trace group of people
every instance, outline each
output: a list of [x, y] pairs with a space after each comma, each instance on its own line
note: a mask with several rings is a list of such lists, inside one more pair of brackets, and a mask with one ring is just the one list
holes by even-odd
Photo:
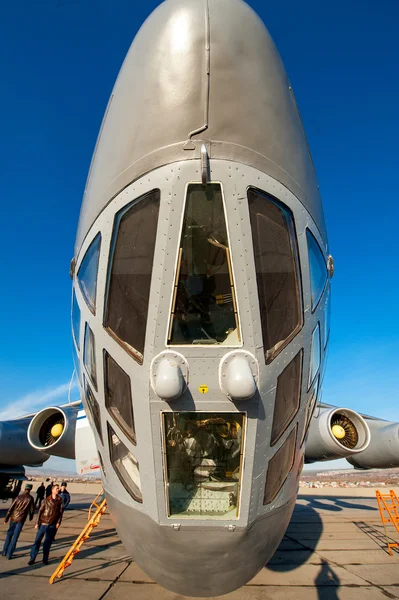
[[70, 501], [70, 495], [68, 491], [66, 482], [62, 482], [61, 487], [52, 481], [46, 488], [42, 482], [36, 491], [36, 500], [31, 496], [32, 484], [26, 484], [24, 492], [15, 498], [7, 512], [4, 523], [9, 525], [2, 553], [7, 559], [11, 559], [15, 550], [18, 539], [27, 517], [32, 521], [36, 506], [39, 506], [35, 527], [37, 531], [35, 539], [30, 552], [30, 559], [27, 565], [33, 565], [39, 552], [43, 538], [43, 564], [48, 564], [51, 545], [55, 538], [56, 533], [61, 524], [63, 513]]

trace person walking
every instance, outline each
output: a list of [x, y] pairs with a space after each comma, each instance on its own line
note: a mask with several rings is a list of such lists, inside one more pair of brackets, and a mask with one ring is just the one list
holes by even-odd
[[53, 485], [51, 495], [44, 499], [37, 516], [37, 521], [35, 527], [38, 531], [30, 552], [30, 559], [27, 565], [33, 565], [35, 561], [40, 548], [43, 537], [45, 537], [43, 545], [43, 564], [47, 565], [51, 546], [62, 520], [63, 512], [63, 508], [62, 501], [59, 495], [59, 484]]
[[67, 490], [67, 483], [62, 481], [61, 485], [61, 489], [59, 493], [59, 495], [62, 501], [63, 507], [64, 511], [70, 502], [70, 495], [68, 491]]
[[34, 512], [34, 500], [30, 493], [33, 486], [32, 484], [26, 484], [25, 491], [16, 497], [10, 507], [6, 515], [4, 523], [10, 522], [5, 541], [2, 553], [7, 559], [11, 559], [16, 547], [18, 539], [26, 519], [29, 513], [29, 519], [32, 520]]
[[34, 505], [34, 508], [35, 510], [38, 505], [39, 510], [45, 495], [45, 487], [43, 481], [40, 486], [37, 488], [36, 493], [36, 497]]

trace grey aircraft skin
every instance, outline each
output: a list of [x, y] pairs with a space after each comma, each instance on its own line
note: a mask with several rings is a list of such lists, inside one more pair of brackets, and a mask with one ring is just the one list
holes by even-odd
[[[309, 405], [315, 402], [325, 361], [325, 348], [328, 337], [329, 251], [323, 210], [313, 163], [290, 83], [271, 37], [253, 10], [241, 0], [166, 0], [150, 15], [133, 41], [114, 86], [102, 124], [86, 184], [77, 233], [74, 263], [74, 300], [80, 311], [79, 345], [87, 355], [84, 381], [86, 410], [96, 416], [95, 436], [103, 467], [103, 484], [115, 526], [128, 552], [155, 581], [178, 593], [194, 596], [212, 596], [229, 593], [249, 581], [274, 554], [292, 515], [304, 456], [304, 437]], [[117, 386], [103, 381], [114, 377], [108, 356], [128, 375], [135, 427], [127, 428], [115, 397]], [[220, 469], [220, 446], [237, 443], [241, 461], [226, 458], [226, 470]], [[311, 276], [308, 245], [314, 245], [315, 272]], [[229, 333], [216, 332], [218, 314]], [[128, 452], [131, 467], [123, 466], [120, 456]], [[217, 304], [217, 296], [226, 297], [230, 291], [230, 303]], [[368, 444], [366, 427], [357, 451]], [[234, 430], [234, 440], [226, 436], [226, 429]], [[282, 408], [275, 409], [276, 395]]]
[[[399, 425], [362, 416], [347, 408], [335, 408], [319, 402], [329, 337], [329, 312], [333, 266], [315, 171], [292, 89], [270, 34], [252, 9], [242, 0], [166, 0], [150, 15], [133, 41], [112, 91], [93, 155], [83, 199], [71, 269], [73, 345], [82, 398], [98, 451], [104, 489], [115, 526], [127, 551], [152, 579], [174, 592], [191, 596], [214, 596], [228, 593], [247, 583], [274, 555], [293, 513], [303, 462], [347, 457], [358, 468], [399, 466]], [[62, 419], [68, 435], [54, 429], [53, 408], [31, 419], [27, 440], [36, 450], [57, 455], [58, 436], [64, 447], [58, 454], [70, 453], [74, 430], [65, 408]], [[51, 443], [44, 443], [48, 430], [52, 432]]]

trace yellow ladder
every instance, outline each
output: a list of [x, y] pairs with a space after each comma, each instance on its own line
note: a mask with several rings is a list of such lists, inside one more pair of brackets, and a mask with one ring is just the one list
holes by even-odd
[[[107, 500], [104, 498], [99, 502], [100, 497], [103, 497], [103, 489], [101, 491], [92, 503], [89, 509], [88, 522], [80, 534], [70, 548], [50, 578], [48, 583], [52, 584], [56, 578], [61, 578], [66, 568], [70, 566], [75, 556], [79, 553], [84, 542], [89, 539], [89, 537], [93, 529], [98, 526], [102, 516], [106, 511], [107, 507]], [[95, 506], [96, 510], [92, 517], [92, 511]]]
[[381, 494], [377, 489], [376, 495], [381, 518], [384, 528], [387, 544], [388, 553], [392, 556], [393, 554], [391, 548], [395, 547], [399, 547], [399, 543], [390, 543], [387, 532], [386, 525], [390, 523], [394, 526], [397, 532], [399, 533], [399, 500], [394, 490], [390, 490], [389, 494]]

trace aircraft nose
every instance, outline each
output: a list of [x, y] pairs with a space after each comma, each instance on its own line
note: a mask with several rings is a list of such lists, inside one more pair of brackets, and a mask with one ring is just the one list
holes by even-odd
[[124, 546], [132, 555], [136, 563], [153, 579], [166, 588], [176, 593], [196, 597], [208, 597], [226, 594], [246, 584], [262, 569], [274, 554], [287, 527], [293, 511], [295, 500], [291, 501], [282, 507], [272, 511], [247, 527], [237, 527], [232, 524], [219, 526], [213, 521], [207, 526], [198, 527], [182, 522], [161, 526], [145, 515], [123, 504], [113, 496], [108, 497], [111, 515], [119, 515], [116, 524]]

